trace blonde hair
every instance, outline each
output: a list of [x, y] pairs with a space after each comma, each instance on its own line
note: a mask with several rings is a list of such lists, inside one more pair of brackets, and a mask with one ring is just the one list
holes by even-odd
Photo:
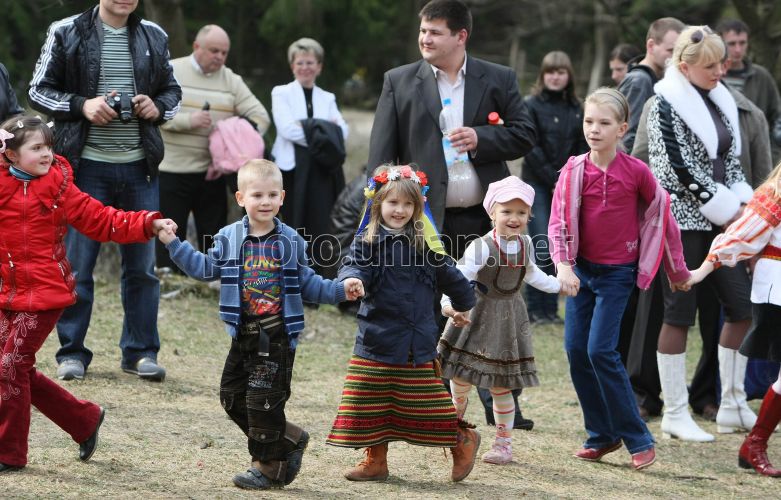
[[616, 89], [609, 87], [601, 87], [590, 94], [584, 101], [584, 107], [589, 104], [606, 106], [612, 109], [619, 124], [628, 122], [629, 118], [629, 105], [624, 95]]
[[238, 190], [242, 192], [250, 181], [258, 179], [269, 179], [277, 183], [280, 189], [283, 189], [283, 179], [281, 171], [277, 165], [271, 161], [263, 159], [253, 159], [248, 161], [240, 167], [237, 177]]
[[[417, 252], [424, 253], [425, 243], [422, 224], [418, 222], [423, 214], [424, 202], [420, 184], [409, 178], [401, 176], [396, 179], [380, 185], [373, 196], [369, 214], [369, 220], [363, 234], [364, 241], [371, 242], [376, 241], [382, 222], [381, 204], [391, 195], [398, 195], [410, 199], [413, 203], [413, 212], [410, 220], [403, 229], [403, 233], [409, 237], [412, 244]], [[380, 174], [401, 167], [390, 165], [382, 165], [373, 172], [372, 177]]]
[[770, 173], [766, 179], [763, 184], [768, 186], [772, 189], [775, 196], [777, 197], [781, 197], [781, 163], [780, 161]]
[[692, 65], [709, 65], [713, 63], [720, 63], [726, 55], [726, 47], [721, 37], [715, 33], [707, 26], [690, 26], [682, 31], [675, 44], [671, 61], [671, 64], [679, 67], [682, 62]]

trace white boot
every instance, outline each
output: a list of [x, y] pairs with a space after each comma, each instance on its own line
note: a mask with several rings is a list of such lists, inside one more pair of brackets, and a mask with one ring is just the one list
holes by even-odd
[[664, 412], [661, 425], [664, 439], [674, 437], [686, 441], [707, 442], [714, 441], [714, 436], [703, 431], [693, 420], [688, 410], [688, 391], [686, 383], [685, 353], [670, 355], [657, 352], [657, 360], [664, 401]]
[[744, 380], [748, 358], [735, 350], [718, 345], [719, 368], [721, 384], [721, 402], [717, 416], [717, 432], [722, 433], [732, 433], [739, 429], [750, 431], [756, 422], [757, 417], [747, 404], [744, 386]]

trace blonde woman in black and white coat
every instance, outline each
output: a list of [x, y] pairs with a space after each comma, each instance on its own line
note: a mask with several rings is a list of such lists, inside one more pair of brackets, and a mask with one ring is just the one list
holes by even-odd
[[[721, 62], [726, 53], [723, 41], [706, 26], [692, 26], [682, 32], [675, 46], [672, 59], [662, 80], [654, 86], [655, 94], [648, 115], [649, 164], [660, 183], [670, 194], [673, 213], [680, 227], [686, 263], [691, 268], [706, 256], [711, 242], [724, 226], [739, 216], [753, 194], [739, 163], [741, 143], [736, 103], [724, 85], [719, 82], [722, 72]], [[747, 359], [737, 352], [751, 322], [750, 283], [745, 268], [738, 266], [715, 273], [700, 285], [713, 287], [724, 309], [725, 318], [718, 349], [722, 395], [717, 421], [719, 432], [733, 432], [736, 428], [751, 429], [757, 417], [747, 406], [743, 383]], [[663, 325], [659, 337], [657, 356], [665, 409], [661, 427], [664, 435], [692, 441], [711, 441], [715, 438], [701, 429], [692, 419], [688, 409], [688, 393], [686, 384], [685, 355], [687, 331], [694, 324], [696, 312], [696, 291], [673, 293], [665, 287], [664, 295], [665, 309]]]

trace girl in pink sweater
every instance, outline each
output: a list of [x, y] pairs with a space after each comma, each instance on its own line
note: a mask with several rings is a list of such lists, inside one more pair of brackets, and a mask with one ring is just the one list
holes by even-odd
[[673, 289], [684, 288], [690, 275], [684, 264], [678, 228], [669, 211], [669, 197], [643, 162], [616, 149], [627, 129], [628, 103], [622, 94], [613, 89], [600, 88], [585, 100], [583, 131], [591, 150], [583, 155], [571, 158], [562, 171], [555, 189], [548, 232], [558, 276], [564, 290], [578, 293], [567, 299], [565, 321], [565, 347], [570, 363], [571, 378], [581, 404], [588, 438], [574, 457], [593, 462], [626, 444], [636, 470], [648, 467], [655, 461], [654, 439], [639, 415], [628, 376], [616, 349], [621, 318], [634, 284], [647, 288], [663, 258]]

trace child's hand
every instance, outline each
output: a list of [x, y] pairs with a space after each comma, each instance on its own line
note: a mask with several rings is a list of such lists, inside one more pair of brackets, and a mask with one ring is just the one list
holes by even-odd
[[165, 230], [171, 230], [175, 233], [178, 228], [177, 224], [171, 219], [156, 219], [152, 221], [152, 227], [154, 234], [158, 235], [160, 231]]
[[561, 284], [561, 292], [569, 296], [576, 296], [579, 290], [580, 280], [573, 271], [571, 266], [564, 263], [559, 263], [557, 266], [557, 278]]
[[465, 312], [461, 312], [454, 310], [451, 305], [445, 305], [441, 310], [442, 315], [447, 317], [452, 318], [454, 326], [458, 327], [462, 327], [466, 325], [471, 324], [471, 320], [469, 318], [469, 311]]
[[157, 236], [160, 241], [165, 245], [167, 245], [177, 238], [175, 230], [169, 228], [165, 228], [158, 231]]
[[673, 292], [681, 291], [686, 292], [690, 290], [694, 283], [692, 283], [692, 278], [688, 278], [690, 279], [678, 282], [670, 282], [670, 286]]
[[571, 286], [566, 286], [566, 288], [562, 282], [562, 284], [559, 293], [559, 295], [570, 297], [573, 297], [577, 295], [578, 291], [577, 289]]
[[469, 317], [469, 311], [463, 312], [453, 311], [452, 319], [454, 327], [463, 327], [472, 323]]
[[713, 271], [715, 266], [712, 262], [705, 260], [699, 268], [691, 272], [691, 276], [688, 281], [691, 286], [695, 285], [701, 282]]
[[364, 289], [363, 284], [361, 280], [357, 278], [348, 278], [343, 281], [345, 293], [348, 300], [353, 301], [358, 299], [364, 296]]

